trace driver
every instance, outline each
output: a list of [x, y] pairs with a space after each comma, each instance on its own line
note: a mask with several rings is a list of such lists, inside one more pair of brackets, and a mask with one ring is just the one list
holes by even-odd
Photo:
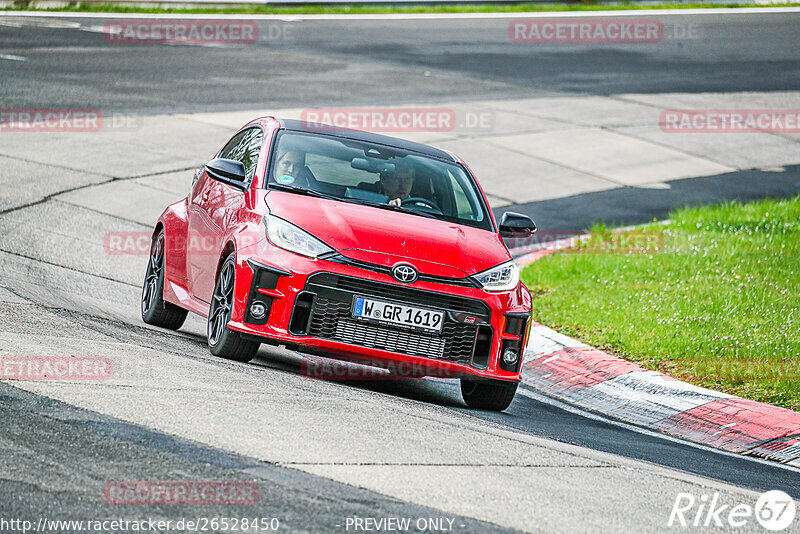
[[409, 198], [414, 183], [415, 175], [414, 167], [409, 163], [403, 160], [399, 160], [395, 165], [395, 171], [391, 174], [383, 173], [380, 177], [380, 185], [383, 193], [389, 197], [389, 204], [400, 205], [403, 199]]
[[306, 156], [304, 152], [297, 150], [289, 150], [280, 155], [275, 166], [273, 181], [287, 185], [308, 186], [308, 181], [303, 172], [305, 167]]

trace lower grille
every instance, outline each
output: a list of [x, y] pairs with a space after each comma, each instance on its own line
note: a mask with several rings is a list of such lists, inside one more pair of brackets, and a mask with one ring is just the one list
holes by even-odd
[[444, 339], [414, 333], [395, 330], [377, 325], [373, 325], [339, 318], [337, 322], [336, 331], [336, 338], [351, 344], [393, 351], [398, 351], [402, 346], [402, 352], [409, 354], [431, 358], [439, 358], [443, 355], [445, 343]]
[[[351, 317], [351, 301], [345, 302], [317, 296], [314, 307], [308, 332], [310, 336], [338, 341], [354, 345], [380, 349], [398, 353], [454, 362], [474, 366], [473, 355], [478, 327], [475, 325], [446, 321], [441, 334], [410, 331], [356, 320]], [[478, 366], [483, 368], [487, 362], [481, 361]]]

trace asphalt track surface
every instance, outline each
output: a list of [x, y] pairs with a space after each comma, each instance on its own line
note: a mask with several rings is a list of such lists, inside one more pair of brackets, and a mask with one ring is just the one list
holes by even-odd
[[[738, 107], [748, 106], [746, 93], [800, 90], [800, 13], [767, 14], [649, 15], [619, 17], [624, 20], [654, 20], [664, 25], [664, 37], [660, 42], [624, 44], [546, 44], [514, 43], [508, 37], [510, 19], [466, 20], [259, 20], [259, 42], [245, 45], [179, 46], [138, 44], [126, 46], [107, 43], [103, 26], [117, 18], [0, 18], [0, 51], [25, 61], [0, 59], [0, 104], [5, 108], [93, 108], [108, 113], [162, 113], [303, 107], [390, 105], [574, 95], [604, 95], [718, 92], [743, 95]], [[663, 217], [676, 205], [731, 199], [748, 200], [796, 193], [800, 179], [800, 170], [790, 166], [780, 177], [752, 170], [680, 182], [670, 192], [624, 188], [604, 192], [519, 205], [516, 209], [535, 218], [543, 229], [585, 228], [600, 219], [610, 224], [632, 224]]]
[[259, 43], [224, 47], [136, 45], [108, 45], [101, 30], [107, 19], [36, 19], [20, 27], [0, 25], [0, 51], [31, 59], [27, 61], [2, 61], [4, 75], [0, 81], [4, 107], [22, 107], [36, 104], [46, 108], [87, 106], [120, 111], [178, 112], [342, 104], [357, 105], [510, 97], [567, 92], [606, 95], [629, 93], [783, 91], [800, 89], [799, 13], [687, 16], [641, 16], [663, 22], [666, 34], [661, 42], [608, 45], [574, 44], [528, 44], [511, 42], [508, 35], [509, 19], [479, 20], [259, 21]]
[[[383, 105], [457, 100], [514, 98], [569, 93], [610, 95], [616, 93], [800, 90], [800, 15], [775, 14], [702, 17], [668, 16], [670, 24], [701, 27], [702, 39], [665, 41], [649, 47], [620, 45], [611, 50], [587, 46], [538, 48], [536, 55], [507, 39], [507, 21], [421, 21], [292, 23], [291, 37], [246, 47], [154, 46], [108, 47], [100, 33], [85, 28], [103, 21], [39, 19], [22, 24], [0, 16], [0, 53], [24, 57], [26, 61], [0, 60], [2, 107], [88, 107], [143, 113], [321, 105]], [[461, 532], [505, 531], [499, 526], [407, 500], [312, 473], [288, 462], [272, 462], [233, 452], [237, 447], [216, 446], [75, 406], [0, 383], [0, 446], [0, 516], [13, 517], [97, 518], [119, 512], [96, 498], [97, 490], [108, 480], [257, 480], [261, 489], [259, 515], [278, 515], [290, 531], [337, 532], [346, 516], [453, 517]], [[455, 382], [412, 381], [329, 384], [303, 380], [301, 386], [331, 405], [322, 414], [336, 421], [346, 408], [341, 388], [362, 403], [396, 407], [401, 428], [411, 428], [416, 417], [424, 434], [431, 421], [448, 425], [454, 442], [477, 421], [493, 429], [574, 446], [589, 458], [606, 460], [605, 452], [646, 466], [665, 467], [675, 480], [704, 480], [755, 490], [781, 489], [800, 499], [800, 478], [797, 471], [631, 430], [615, 423], [567, 410], [535, 394], [520, 394], [503, 415], [465, 409]], [[288, 385], [299, 372], [295, 359], [264, 349], [252, 365], [236, 365], [206, 356], [201, 332], [196, 323], [178, 335], [146, 328], [127, 311], [105, 316], [79, 298], [59, 306], [41, 292], [54, 279], [37, 273], [47, 265], [11, 267], [28, 260], [16, 257], [3, 259], [8, 272], [26, 271], [30, 281], [4, 280], [5, 331], [37, 340], [38, 332], [53, 331], [90, 340], [109, 340], [163, 353], [164, 365], [178, 366], [189, 361], [218, 368], [233, 376], [263, 381], [289, 397], [298, 393]], [[716, 184], [713, 177], [679, 181], [670, 191], [624, 189], [519, 206], [546, 218], [573, 215], [583, 225], [600, 219], [633, 222], [662, 214], [671, 206], [695, 195], [698, 201], [788, 194], [796, 189], [797, 167], [774, 177], [755, 170]], [[144, 514], [171, 517], [191, 515], [252, 515], [252, 510], [186, 510], [163, 507]], [[68, 273], [86, 293], [107, 293], [106, 283], [89, 270]], [[548, 524], [558, 531], [586, 531], [589, 518], [578, 517]], [[632, 510], [619, 501], [611, 515], [647, 514], [665, 521], [669, 510]], [[574, 493], [579, 500], [594, 489], [575, 486]], [[547, 506], [551, 497], [529, 490]], [[288, 24], [264, 22], [262, 33], [269, 36], [269, 26]], [[625, 213], [632, 202], [641, 206], [635, 214]], [[9, 319], [30, 316], [30, 325]], [[134, 287], [124, 287], [126, 296], [137, 295]], [[136, 301], [118, 305], [136, 310]], [[645, 491], [632, 483], [625, 491]], [[538, 531], [533, 523], [524, 530]]]

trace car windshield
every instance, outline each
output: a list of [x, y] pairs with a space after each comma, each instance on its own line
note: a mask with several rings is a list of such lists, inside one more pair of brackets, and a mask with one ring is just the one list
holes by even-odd
[[454, 222], [488, 230], [492, 229], [487, 210], [475, 183], [462, 166], [395, 147], [328, 135], [280, 130], [268, 170], [268, 188], [356, 203]]

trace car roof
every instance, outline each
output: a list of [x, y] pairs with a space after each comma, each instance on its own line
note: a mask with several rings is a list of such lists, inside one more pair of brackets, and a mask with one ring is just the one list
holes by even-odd
[[281, 128], [288, 130], [343, 138], [390, 146], [451, 162], [459, 161], [449, 152], [423, 144], [388, 136], [362, 131], [323, 125], [306, 121], [290, 119], [278, 119]]

